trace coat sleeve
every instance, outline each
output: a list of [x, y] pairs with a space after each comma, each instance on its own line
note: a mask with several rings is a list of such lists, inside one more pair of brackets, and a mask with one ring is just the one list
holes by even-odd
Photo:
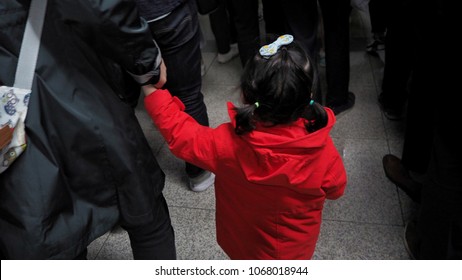
[[345, 168], [342, 159], [335, 148], [332, 143], [332, 148], [334, 152], [329, 166], [323, 183], [322, 188], [326, 194], [326, 198], [333, 200], [337, 199], [343, 195], [344, 193], [347, 182], [347, 176]]
[[158, 90], [146, 97], [144, 101], [146, 110], [168, 144], [169, 148], [174, 155], [190, 163], [210, 171], [215, 172], [216, 168], [217, 149], [215, 144], [217, 140], [215, 136], [214, 129], [201, 125], [189, 115], [184, 112], [185, 106], [177, 97], [172, 97], [168, 90]]
[[83, 39], [101, 55], [106, 57], [116, 62], [123, 68], [140, 84], [145, 84], [149, 83], [154, 84], [158, 82], [160, 74], [161, 55], [157, 45], [154, 41], [147, 22], [139, 16], [138, 10], [134, 1], [118, 0], [82, 0], [78, 1], [72, 0], [61, 0], [54, 2], [61, 18], [62, 23], [69, 26], [68, 30]]

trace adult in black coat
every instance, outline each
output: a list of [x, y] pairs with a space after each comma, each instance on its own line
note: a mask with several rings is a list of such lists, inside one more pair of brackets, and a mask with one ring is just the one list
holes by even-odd
[[[135, 259], [172, 259], [176, 257], [173, 231], [166, 203], [162, 194], [165, 176], [152, 153], [131, 106], [120, 99], [126, 93], [120, 78], [122, 71], [128, 71], [139, 84], [150, 83], [160, 86], [165, 82], [160, 77], [161, 57], [147, 25], [139, 16], [134, 2], [118, 0], [49, 0], [47, 9], [26, 123], [27, 149], [0, 177], [0, 255], [2, 259], [74, 259], [85, 254], [87, 245], [119, 223], [128, 231]], [[0, 83], [12, 86], [30, 1], [1, 0], [0, 8]]]

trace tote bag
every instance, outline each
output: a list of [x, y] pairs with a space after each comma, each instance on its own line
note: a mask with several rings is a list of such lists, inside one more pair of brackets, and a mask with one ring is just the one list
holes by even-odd
[[0, 86], [0, 173], [3, 173], [23, 152], [26, 148], [25, 122], [30, 96], [40, 42], [41, 33], [45, 14], [47, 1], [45, 0], [33, 0], [30, 7], [17, 67], [14, 85], [12, 87], [4, 86]]

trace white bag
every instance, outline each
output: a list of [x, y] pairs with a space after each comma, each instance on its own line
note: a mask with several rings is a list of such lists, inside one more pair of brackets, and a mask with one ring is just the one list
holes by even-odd
[[3, 86], [0, 87], [0, 172], [2, 174], [25, 149], [26, 145], [25, 122], [30, 96], [40, 42], [41, 35], [46, 9], [47, 0], [33, 0], [31, 3], [22, 44], [20, 52], [14, 85], [13, 87]]
[[4, 127], [8, 126], [13, 131], [12, 135], [10, 134], [11, 139], [7, 139], [5, 142], [9, 140], [9, 144], [2, 148], [0, 154], [1, 161], [0, 166], [0, 173], [7, 169], [10, 165], [26, 148], [26, 139], [24, 122], [27, 115], [27, 107], [30, 94], [30, 90], [19, 89], [12, 87], [0, 86], [0, 127]]

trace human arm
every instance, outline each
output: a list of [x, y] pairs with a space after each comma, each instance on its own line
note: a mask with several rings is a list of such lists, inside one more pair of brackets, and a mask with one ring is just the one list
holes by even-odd
[[332, 143], [332, 152], [331, 157], [329, 161], [330, 163], [327, 169], [327, 172], [323, 181], [322, 188], [324, 190], [327, 199], [335, 200], [342, 196], [344, 193], [347, 182], [347, 176], [345, 168], [342, 159], [335, 148]]
[[152, 37], [150, 30], [146, 21], [140, 18], [136, 4], [132, 1], [114, 0], [84, 0], [80, 1], [68, 0], [61, 0], [54, 3], [59, 13], [60, 24], [65, 24], [72, 36], [78, 36], [81, 40], [75, 41], [78, 43], [83, 42], [97, 51], [100, 56], [115, 62], [128, 72], [135, 80], [139, 85], [150, 83], [154, 84], [158, 83], [160, 75], [161, 55], [159, 50]]
[[189, 115], [184, 112], [185, 106], [177, 97], [172, 97], [168, 90], [158, 89], [152, 85], [147, 85], [142, 87], [145, 96], [145, 108], [167, 143], [170, 149], [174, 155], [190, 163], [213, 172], [215, 170], [217, 154], [216, 149], [216, 143], [220, 142], [215, 139], [215, 130], [209, 127], [201, 125]]

